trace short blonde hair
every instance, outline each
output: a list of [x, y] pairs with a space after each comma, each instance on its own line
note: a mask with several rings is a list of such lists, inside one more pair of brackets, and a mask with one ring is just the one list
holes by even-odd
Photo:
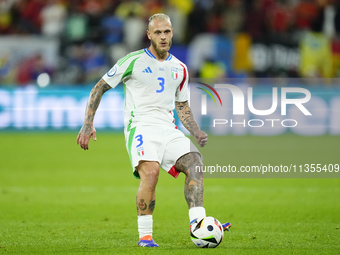
[[171, 21], [169, 16], [163, 13], [158, 13], [153, 15], [149, 18], [149, 22], [148, 27], [149, 27], [151, 22], [155, 19], [165, 21], [163, 20], [168, 20], [170, 23], [171, 25]]

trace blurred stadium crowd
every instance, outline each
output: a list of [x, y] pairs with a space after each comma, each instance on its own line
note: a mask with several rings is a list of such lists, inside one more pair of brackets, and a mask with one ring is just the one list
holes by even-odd
[[0, 85], [19, 86], [35, 83], [41, 74], [48, 75], [48, 83], [60, 85], [74, 85], [94, 83], [120, 58], [131, 51], [140, 49], [149, 45], [145, 32], [147, 28], [148, 17], [156, 13], [163, 12], [171, 17], [174, 30], [172, 53], [188, 65], [192, 77], [309, 77], [332, 78], [340, 77], [340, 4], [338, 0], [143, 0], [136, 1], [126, 0], [0, 0]]

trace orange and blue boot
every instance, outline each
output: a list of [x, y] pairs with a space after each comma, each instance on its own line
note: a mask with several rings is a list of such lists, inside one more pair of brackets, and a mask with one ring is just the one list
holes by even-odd
[[155, 240], [153, 240], [151, 235], [147, 235], [139, 239], [138, 246], [143, 247], [159, 247], [159, 245], [158, 244], [153, 241]]

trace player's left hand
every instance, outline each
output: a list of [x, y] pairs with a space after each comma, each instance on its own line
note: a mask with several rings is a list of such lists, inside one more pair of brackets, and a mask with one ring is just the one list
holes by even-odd
[[194, 133], [194, 135], [195, 141], [201, 146], [199, 147], [204, 147], [206, 144], [208, 140], [208, 135], [203, 131], [199, 130]]

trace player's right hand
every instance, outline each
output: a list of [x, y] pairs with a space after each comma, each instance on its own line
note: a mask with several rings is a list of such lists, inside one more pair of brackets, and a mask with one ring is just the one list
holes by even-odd
[[80, 145], [81, 148], [85, 150], [88, 150], [89, 148], [88, 144], [91, 137], [92, 135], [92, 139], [95, 141], [97, 140], [96, 137], [96, 131], [93, 125], [85, 124], [81, 129], [77, 137], [77, 145]]

